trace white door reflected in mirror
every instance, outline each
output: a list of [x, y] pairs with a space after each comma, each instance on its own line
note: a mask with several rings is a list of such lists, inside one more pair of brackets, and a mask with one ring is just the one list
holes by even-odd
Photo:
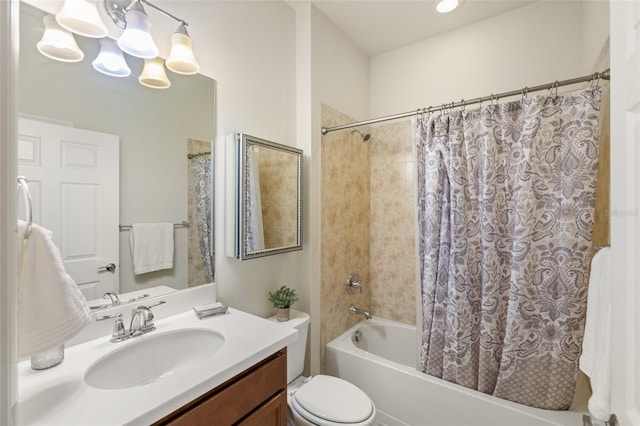
[[[119, 197], [119, 136], [91, 131], [31, 119], [19, 118], [18, 163], [19, 174], [28, 178], [32, 196], [34, 222], [53, 232], [54, 243], [60, 249], [66, 270], [76, 283], [87, 300], [100, 298], [107, 292], [119, 292], [118, 277], [115, 264], [119, 257], [118, 235]], [[111, 269], [104, 265], [114, 264]]]

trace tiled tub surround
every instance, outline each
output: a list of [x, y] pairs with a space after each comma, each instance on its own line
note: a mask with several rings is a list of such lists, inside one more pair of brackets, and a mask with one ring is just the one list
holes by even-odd
[[416, 275], [415, 240], [415, 197], [413, 139], [411, 120], [388, 123], [370, 129], [372, 138], [368, 141], [370, 152], [370, 278], [369, 282], [371, 298], [370, 305], [373, 315], [409, 324], [416, 324]]
[[[367, 129], [359, 129], [364, 133], [371, 132], [371, 137], [366, 143], [361, 136], [346, 130], [329, 133], [322, 138], [321, 241], [321, 296], [321, 347], [360, 320], [362, 316], [349, 316], [347, 309], [351, 303], [362, 309], [370, 310], [372, 315], [415, 325], [416, 313], [416, 284], [413, 155], [411, 121], [407, 121], [380, 125]], [[328, 127], [356, 121], [323, 104], [322, 125]], [[363, 286], [363, 293], [346, 294], [345, 283], [351, 271], [357, 273]]]
[[[369, 191], [369, 145], [363, 142], [361, 137], [348, 131], [339, 131], [323, 136], [321, 148], [321, 327], [321, 365], [324, 365], [324, 350], [326, 343], [339, 335], [362, 319], [362, 316], [350, 316], [347, 309], [351, 303], [362, 309], [369, 309], [371, 290], [369, 283], [370, 198]], [[323, 104], [322, 111], [322, 126], [332, 126], [354, 121], [349, 117], [340, 113]], [[357, 273], [364, 288], [362, 293], [347, 294], [346, 282], [351, 272]]]

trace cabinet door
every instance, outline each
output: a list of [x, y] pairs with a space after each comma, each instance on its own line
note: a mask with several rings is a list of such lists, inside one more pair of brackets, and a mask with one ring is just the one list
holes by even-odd
[[288, 407], [287, 406], [287, 397], [286, 392], [281, 392], [263, 405], [250, 415], [250, 416], [239, 424], [243, 426], [286, 426], [287, 422]]
[[[265, 425], [286, 425], [287, 411], [286, 388], [287, 368], [286, 348], [237, 376], [226, 383], [195, 400], [155, 423], [154, 426], [226, 426], [240, 424], [243, 419], [248, 420], [256, 415], [259, 420], [246, 424]], [[270, 423], [263, 423], [260, 416], [277, 419], [282, 418], [282, 422]], [[264, 409], [264, 414], [258, 415]]]

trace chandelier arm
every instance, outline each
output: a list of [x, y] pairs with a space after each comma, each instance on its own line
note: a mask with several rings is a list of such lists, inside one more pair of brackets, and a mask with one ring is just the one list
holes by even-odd
[[131, 3], [135, 3], [135, 1], [139, 1], [139, 2], [149, 6], [180, 23], [185, 26], [188, 26], [188, 23], [182, 19], [177, 17], [174, 15], [155, 5], [151, 3], [147, 0], [135, 0]]

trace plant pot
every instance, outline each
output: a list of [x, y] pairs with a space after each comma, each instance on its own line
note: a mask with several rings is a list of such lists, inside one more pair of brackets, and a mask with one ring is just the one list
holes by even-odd
[[287, 321], [290, 319], [290, 308], [276, 308], [276, 316], [277, 320], [282, 322]]

